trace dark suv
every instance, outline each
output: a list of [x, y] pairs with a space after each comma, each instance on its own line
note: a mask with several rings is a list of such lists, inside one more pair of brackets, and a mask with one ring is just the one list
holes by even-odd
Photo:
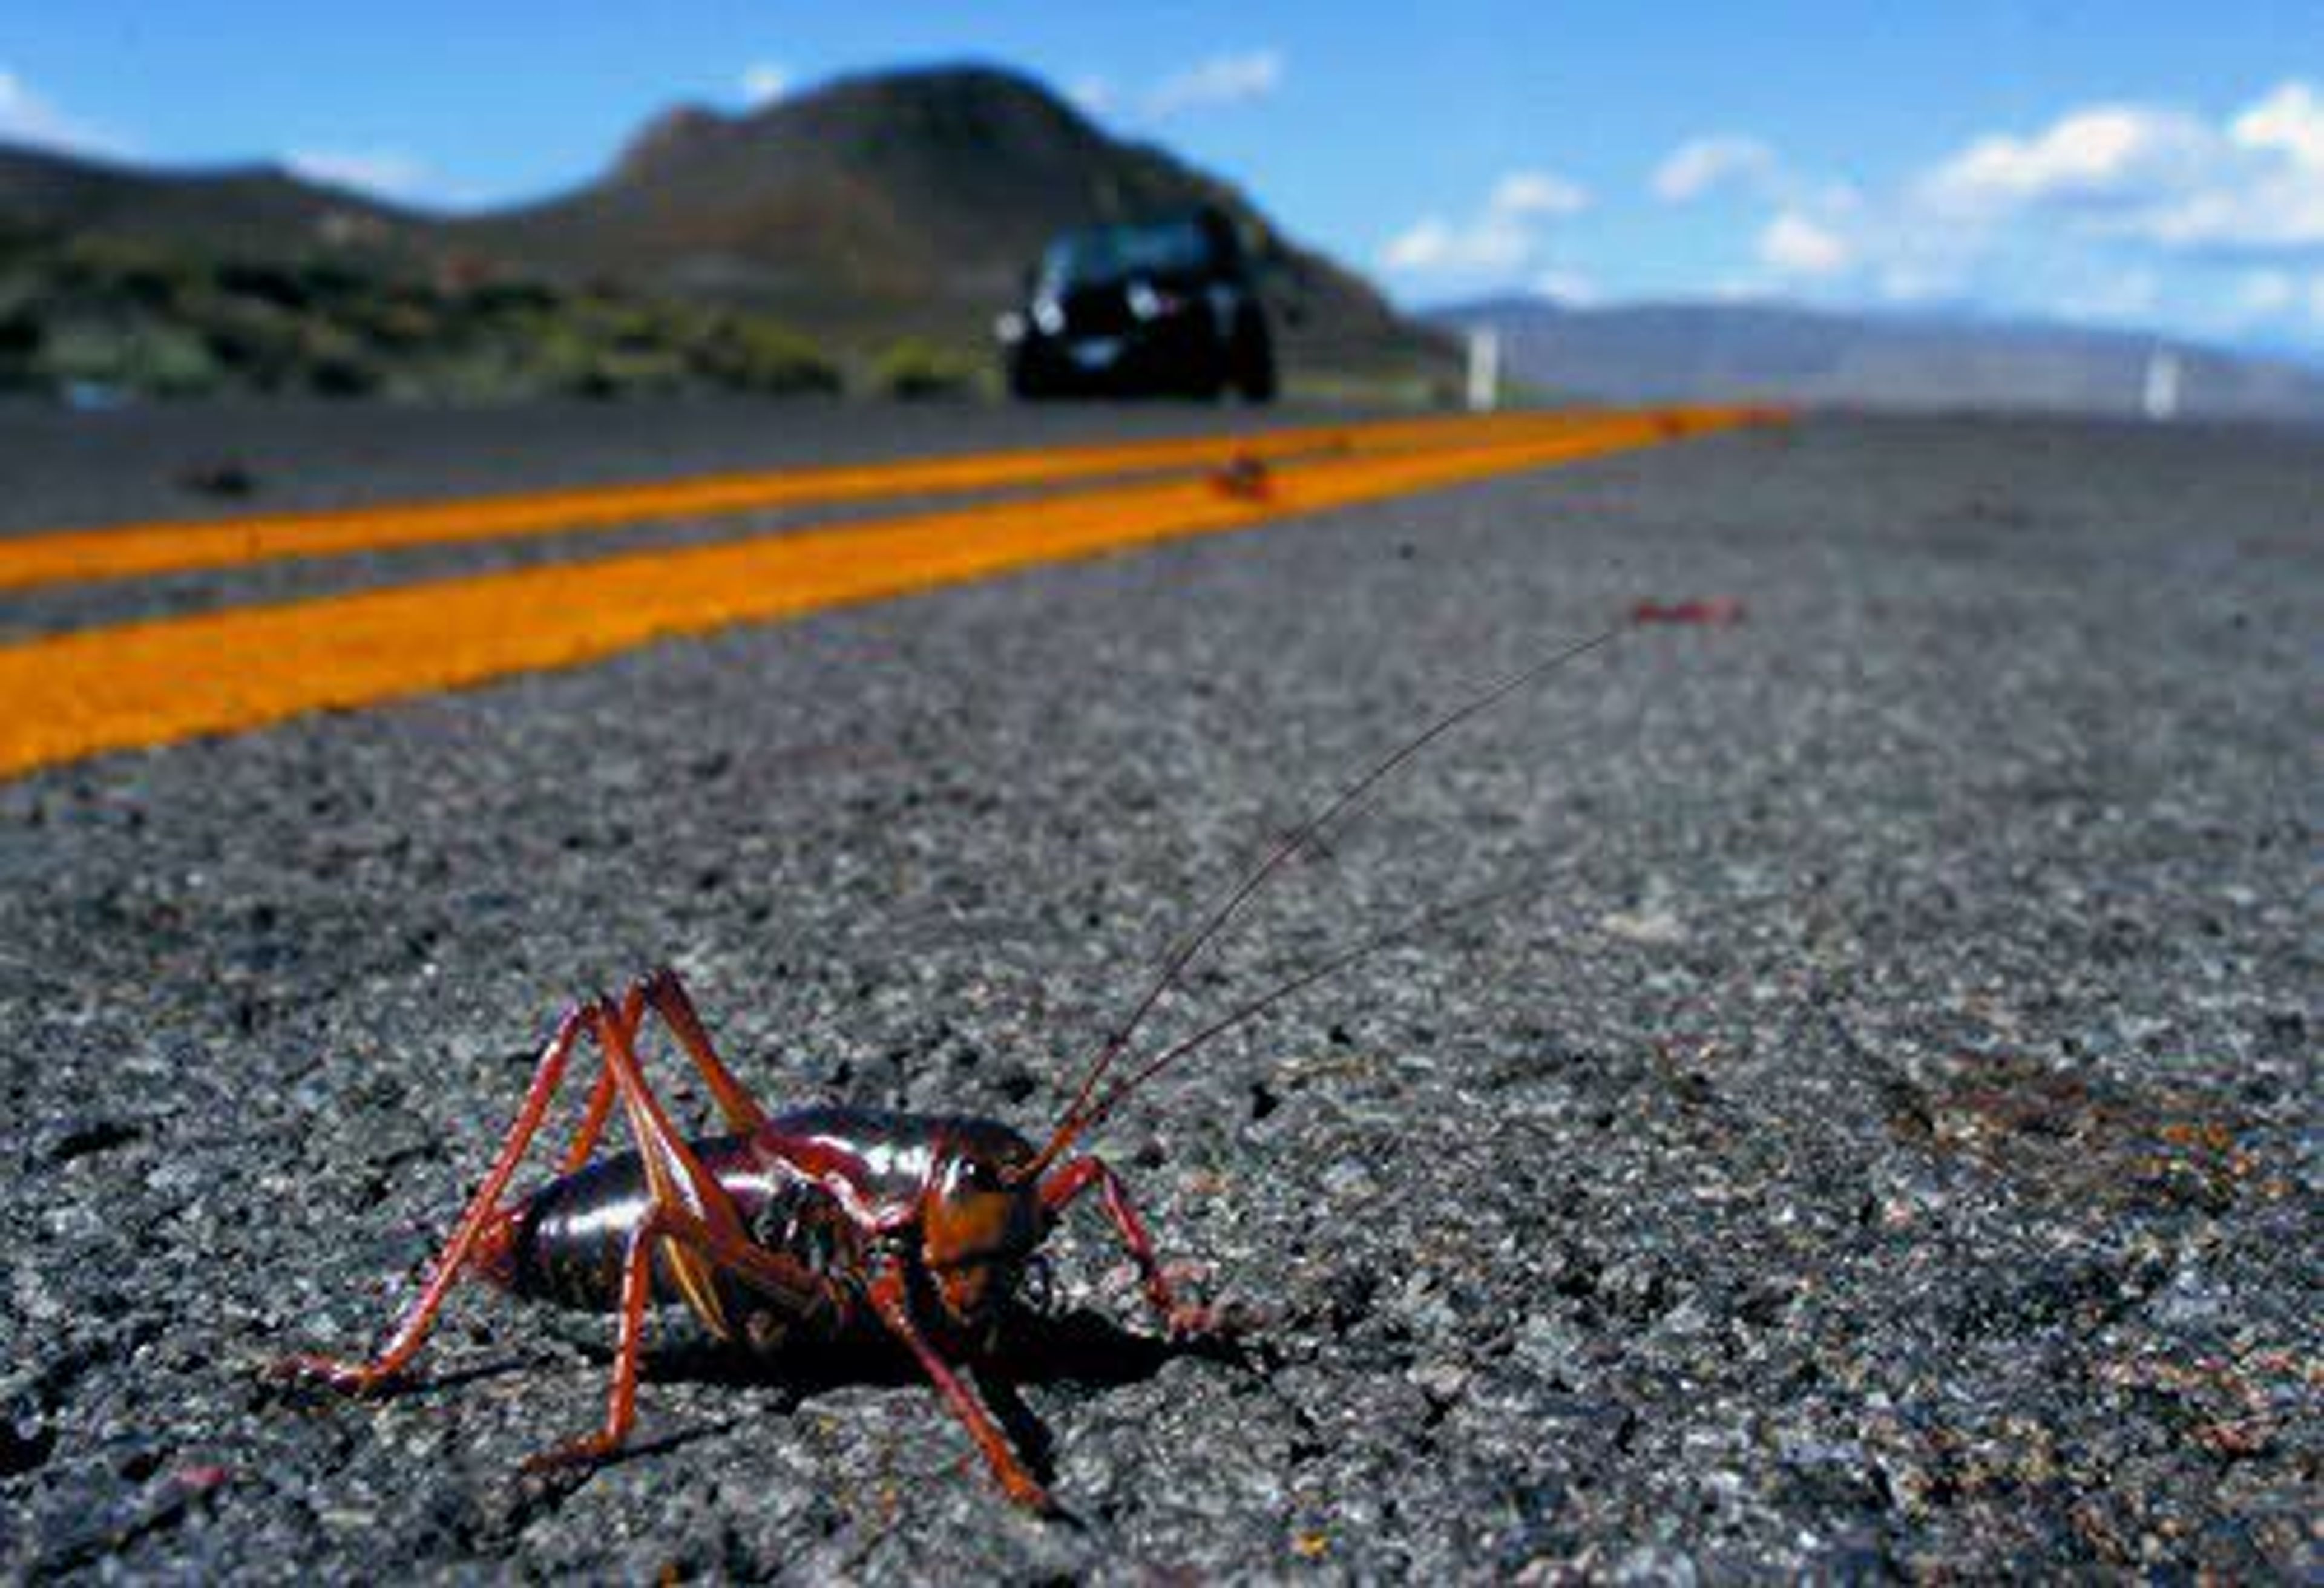
[[1207, 209], [1142, 224], [1102, 226], [1063, 234], [1051, 243], [1028, 277], [1025, 305], [1001, 317], [997, 325], [1010, 389], [1021, 399], [1074, 392], [1173, 393], [1214, 398], [1231, 387], [1251, 402], [1266, 402], [1275, 395], [1277, 378], [1271, 337], [1233, 222], [1221, 211]]

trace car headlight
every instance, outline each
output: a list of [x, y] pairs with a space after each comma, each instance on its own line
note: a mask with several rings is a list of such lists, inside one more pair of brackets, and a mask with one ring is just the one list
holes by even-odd
[[1065, 315], [1059, 303], [1053, 298], [1043, 298], [1036, 300], [1032, 307], [1032, 321], [1044, 334], [1055, 336], [1065, 328]]
[[1007, 343], [1014, 343], [1023, 339], [1026, 330], [1026, 321], [1024, 316], [1014, 310], [1001, 313], [995, 319], [993, 328], [998, 340]]
[[1176, 294], [1157, 290], [1149, 282], [1139, 279], [1130, 283], [1125, 293], [1126, 302], [1132, 315], [1139, 320], [1152, 320], [1176, 313], [1185, 305], [1185, 300]]

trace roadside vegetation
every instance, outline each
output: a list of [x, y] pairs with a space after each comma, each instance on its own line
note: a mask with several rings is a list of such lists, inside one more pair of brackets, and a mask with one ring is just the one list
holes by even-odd
[[871, 386], [878, 394], [901, 400], [946, 399], [977, 394], [983, 391], [986, 366], [959, 350], [918, 337], [905, 337], [887, 346], [871, 368]]
[[838, 366], [813, 343], [780, 321], [746, 310], [656, 298], [611, 285], [572, 288], [454, 270], [415, 274], [327, 259], [256, 263], [111, 239], [0, 236], [0, 391], [76, 399], [125, 397], [176, 399], [251, 393], [293, 393], [453, 402], [516, 401], [551, 395], [614, 396], [695, 391], [784, 393], [836, 391]]

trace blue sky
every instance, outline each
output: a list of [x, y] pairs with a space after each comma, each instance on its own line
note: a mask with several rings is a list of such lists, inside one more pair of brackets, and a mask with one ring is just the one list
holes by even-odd
[[272, 159], [420, 203], [466, 208], [534, 197], [588, 179], [647, 116], [682, 100], [736, 108], [844, 72], [962, 59], [1009, 62], [1049, 79], [1115, 131], [1157, 140], [1243, 184], [1291, 233], [1370, 272], [1406, 305], [1514, 289], [1609, 302], [1641, 297], [1748, 295], [1904, 309], [1958, 308], [2143, 327], [2324, 359], [2324, 5], [2316, 0], [2213, 0], [2200, 8], [2131, 0], [1970, 0], [1904, 7], [1815, 0], [1684, 7], [1453, 0], [1433, 5], [1335, 5], [807, 4], [666, 0], [648, 9], [541, 2], [333, 6], [272, 0], [162, 7], [145, 0], [13, 1], [0, 37], [0, 135], [168, 165]]

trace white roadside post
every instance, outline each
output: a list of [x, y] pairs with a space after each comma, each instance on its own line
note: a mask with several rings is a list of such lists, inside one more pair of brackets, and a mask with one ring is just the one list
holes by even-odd
[[1466, 405], [1471, 411], [1489, 411], [1498, 407], [1499, 353], [1499, 332], [1489, 327], [1471, 327], [1468, 337]]
[[2142, 405], [2144, 415], [2149, 421], [2163, 422], [2174, 419], [2179, 409], [2181, 366], [2178, 355], [2170, 349], [2157, 346], [2150, 355], [2145, 370]]

